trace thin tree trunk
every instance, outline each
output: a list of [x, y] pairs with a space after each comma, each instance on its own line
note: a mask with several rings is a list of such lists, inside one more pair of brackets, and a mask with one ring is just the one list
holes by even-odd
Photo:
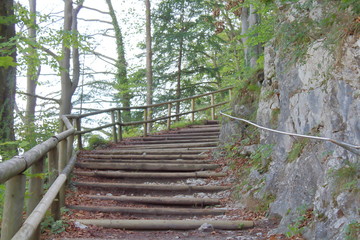
[[[60, 115], [69, 114], [71, 113], [71, 109], [72, 87], [70, 76], [70, 61], [71, 51], [69, 47], [63, 39], [62, 50], [63, 55], [60, 63], [61, 71], [61, 96]], [[64, 32], [70, 32], [72, 25], [72, 15], [73, 11], [72, 0], [64, 0], [65, 5], [64, 10], [64, 23], [63, 28]]]
[[[30, 45], [29, 48], [31, 50], [30, 54], [32, 55], [28, 63], [27, 70], [27, 90], [26, 92], [30, 95], [27, 95], [27, 101], [25, 115], [25, 125], [28, 129], [27, 130], [27, 134], [31, 135], [35, 129], [33, 127], [35, 119], [36, 96], [36, 91], [37, 83], [40, 71], [40, 66], [37, 66], [36, 61], [33, 57], [37, 57], [37, 50]], [[30, 15], [32, 19], [32, 26], [29, 26], [28, 32], [30, 41], [34, 43], [36, 42], [36, 27], [35, 29], [36, 21], [36, 0], [29, 0], [30, 11]]]
[[[150, 0], [145, 0], [146, 10], [146, 69], [147, 87], [146, 104], [150, 106], [153, 102], [153, 83], [152, 62], [152, 46], [151, 25], [151, 7]], [[148, 120], [152, 120], [152, 110], [151, 110], [149, 111], [148, 112], [148, 117], [147, 115]], [[150, 133], [152, 129], [152, 123], [148, 124], [148, 132]]]
[[[241, 15], [242, 29], [242, 35], [248, 34], [248, 30], [255, 26], [255, 25], [259, 23], [260, 19], [259, 15], [255, 12], [253, 5], [250, 5], [250, 7], [244, 7], [243, 6]], [[244, 45], [245, 65], [251, 68], [256, 68], [257, 64], [257, 60], [261, 54], [262, 48], [260, 44], [255, 46], [249, 46], [247, 42], [248, 38], [249, 37], [244, 37], [243, 36], [242, 41]]]
[[[11, 141], [15, 140], [14, 131], [14, 117], [13, 117], [15, 102], [16, 78], [16, 66], [10, 66], [8, 67], [0, 67], [0, 142], [4, 142]], [[15, 23], [10, 23], [8, 24], [0, 24], [0, 43], [9, 42], [11, 38], [15, 36]], [[13, 0], [6, 0], [2, 1], [2, 5], [0, 9], [0, 16], [6, 18], [10, 16], [14, 15], [13, 6]], [[12, 57], [13, 61], [16, 62], [16, 48], [15, 43], [6, 49], [2, 49], [0, 53], [0, 57], [5, 57], [9, 56]], [[8, 155], [16, 155], [16, 149], [12, 149], [14, 150]], [[7, 146], [4, 150], [6, 151], [10, 148]]]
[[[122, 33], [112, 4], [111, 0], [106, 0], [109, 9], [109, 13], [111, 17], [115, 33], [116, 42], [117, 50], [117, 59], [116, 63], [117, 71], [116, 75], [117, 85], [120, 92], [120, 101], [123, 107], [130, 107], [131, 103], [131, 96], [129, 88], [129, 84], [127, 76], [127, 63], [125, 57], [125, 51]], [[130, 122], [130, 110], [128, 111], [124, 111], [122, 115], [123, 122]]]

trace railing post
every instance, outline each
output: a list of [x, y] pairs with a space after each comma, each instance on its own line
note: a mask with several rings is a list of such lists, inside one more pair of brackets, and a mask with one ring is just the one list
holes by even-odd
[[171, 126], [171, 111], [172, 105], [170, 102], [168, 105], [168, 112], [167, 125], [167, 129], [170, 130]]
[[[214, 120], [215, 120], [215, 107], [212, 107], [211, 110], [211, 119]], [[211, 99], [211, 106], [213, 106], [215, 102], [214, 99], [214, 94], [212, 94], [210, 95]]]
[[[28, 201], [27, 210], [26, 215], [27, 213], [27, 217], [30, 215], [42, 198], [43, 192], [43, 180], [41, 175], [44, 171], [44, 157], [40, 159], [32, 165], [31, 170], [31, 175], [29, 182], [29, 191], [30, 197]], [[38, 226], [34, 233], [31, 237], [32, 240], [40, 239], [40, 226]]]
[[[144, 121], [148, 121], [147, 120], [148, 114], [148, 111], [147, 106], [144, 110]], [[148, 123], [146, 122], [144, 124], [144, 136], [147, 136], [147, 133]]]
[[111, 111], [111, 120], [113, 125], [112, 130], [113, 138], [115, 143], [118, 143], [117, 132], [116, 125], [115, 116], [115, 112], [113, 111]]
[[[65, 167], [67, 163], [67, 139], [63, 139], [59, 144], [59, 158], [58, 171], [60, 174]], [[62, 187], [59, 192], [59, 205], [61, 209], [65, 204], [65, 186], [62, 186]]]
[[[56, 179], [59, 173], [58, 172], [58, 148], [56, 147], [49, 151], [48, 156], [48, 171], [50, 175], [49, 176], [49, 184], [51, 185]], [[60, 220], [60, 212], [59, 197], [59, 193], [56, 198], [54, 200], [51, 206], [51, 212], [53, 217], [55, 221]]]
[[121, 114], [121, 110], [118, 110], [117, 112], [118, 124], [119, 122], [118, 131], [119, 141], [122, 141], [123, 140], [122, 135], [122, 125]]
[[20, 228], [23, 222], [23, 212], [26, 182], [26, 178], [24, 174], [20, 174], [15, 176], [6, 182], [5, 199], [3, 211], [3, 215], [1, 229], [1, 240], [10, 240]]
[[[74, 143], [74, 134], [73, 134], [69, 136], [68, 139], [67, 153], [68, 159], [70, 159], [72, 155], [74, 146], [73, 147]], [[72, 125], [75, 126], [76, 122], [75, 118], [74, 120], [73, 118]]]
[[[78, 134], [78, 148], [79, 150], [83, 149], [82, 141], [82, 137], [81, 134]], [[81, 131], [81, 118], [77, 118], [76, 121], [76, 129], [77, 131]]]
[[193, 97], [191, 100], [191, 112], [192, 110], [191, 117], [191, 121], [194, 122], [195, 116], [195, 100]]
[[229, 101], [233, 100], [232, 99], [232, 89], [229, 89]]

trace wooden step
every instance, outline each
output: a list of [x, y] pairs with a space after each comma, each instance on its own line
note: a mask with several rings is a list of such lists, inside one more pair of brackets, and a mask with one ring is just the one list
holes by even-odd
[[138, 184], [116, 183], [108, 183], [88, 182], [74, 182], [74, 186], [75, 185], [79, 187], [102, 188], [111, 189], [111, 188], [116, 189], [124, 189], [141, 190], [164, 191], [184, 191], [191, 192], [195, 191], [200, 192], [207, 192], [222, 191], [227, 190], [230, 188], [227, 186], [207, 186], [209, 185], [201, 186], [180, 185], [164, 184]]
[[135, 140], [133, 141], [140, 140], [145, 141], [162, 140], [195, 140], [212, 139], [216, 141], [218, 140], [218, 136], [217, 135], [211, 136], [176, 136], [178, 135], [170, 136], [165, 136], [159, 135], [157, 136], [146, 137], [130, 138], [130, 140]]
[[85, 154], [81, 156], [84, 158], [101, 159], [150, 159], [169, 159], [167, 160], [174, 159], [203, 159], [208, 158], [208, 155], [201, 155], [197, 154], [197, 155], [192, 154], [168, 155], [154, 155], [156, 154], [148, 155], [119, 155], [121, 154], [113, 155], [107, 155], [89, 154]]
[[159, 220], [155, 219], [137, 220], [128, 220], [106, 219], [76, 219], [76, 221], [81, 223], [85, 225], [93, 225], [100, 226], [106, 228], [113, 228], [129, 230], [188, 230], [198, 229], [202, 225], [205, 223], [211, 224], [214, 229], [229, 230], [239, 230], [246, 229], [254, 227], [254, 222], [252, 221], [237, 220], [237, 221], [211, 220], [188, 220], [190, 219], [182, 220], [173, 220], [169, 219]]
[[202, 155], [209, 149], [204, 149], [194, 150], [186, 148], [178, 148], [174, 149], [139, 149], [141, 150], [133, 149], [120, 149], [98, 150], [94, 150], [89, 153], [84, 153], [81, 155], [100, 154], [108, 155], [123, 154], [138, 154], [145, 155], [156, 154], [160, 155], [167, 154], [174, 154], [189, 155], [193, 154]]
[[136, 163], [145, 163], [170, 164], [206, 164], [211, 163], [214, 161], [212, 160], [189, 160], [169, 159], [159, 159], [161, 160], [153, 159], [135, 159], [137, 160], [131, 159], [84, 159], [83, 158], [82, 163], [88, 163], [90, 164], [95, 162], [100, 163], [129, 163], [127, 164]]
[[158, 140], [144, 141], [134, 141], [126, 142], [126, 144], [162, 144], [181, 143], [201, 143], [212, 142], [216, 142], [218, 141], [213, 138], [213, 139], [202, 139], [184, 140], [162, 140], [156, 141]]
[[207, 143], [192, 143], [174, 144], [163, 144], [137, 145], [117, 145], [116, 147], [119, 149], [129, 148], [134, 149], [145, 149], [172, 148], [187, 148], [192, 149], [190, 148], [209, 147], [214, 147], [218, 145], [218, 142], [209, 142]]
[[86, 195], [86, 197], [88, 197], [92, 199], [107, 200], [111, 200], [120, 202], [135, 203], [140, 203], [144, 204], [145, 203], [159, 205], [193, 205], [199, 207], [199, 206], [203, 207], [209, 205], [216, 205], [220, 204], [220, 200], [218, 199], [204, 198], [195, 198], [191, 197], [187, 198], [181, 197], [183, 198], [166, 197], [160, 196], [162, 197], [154, 197], [132, 196], [108, 196], [90, 195]]
[[163, 134], [149, 134], [149, 137], [171, 137], [180, 136], [184, 137], [189, 136], [219, 136], [219, 133], [217, 132], [193, 132], [181, 133], [174, 131]]
[[178, 133], [193, 133], [204, 132], [208, 133], [211, 132], [215, 132], [219, 133], [220, 132], [220, 128], [218, 127], [212, 127], [210, 128], [186, 128], [177, 130]]
[[173, 172], [169, 173], [163, 172], [135, 172], [113, 171], [93, 171], [89, 172], [81, 171], [77, 171], [76, 174], [79, 175], [97, 177], [101, 177], [124, 178], [148, 178], [152, 179], [157, 178], [198, 178], [219, 177], [223, 177], [227, 175], [226, 173], [221, 173], [210, 171], [187, 172]]
[[99, 169], [106, 170], [104, 169], [113, 170], [133, 170], [137, 171], [141, 170], [152, 171], [191, 171], [208, 170], [212, 170], [216, 169], [221, 165], [215, 164], [167, 164], [145, 163], [131, 163], [133, 164], [125, 163], [101, 163], [95, 162], [93, 163], [77, 163], [76, 165], [83, 168], [92, 169]]
[[149, 215], [190, 215], [194, 216], [203, 215], [219, 215], [223, 214], [228, 210], [222, 209], [207, 209], [185, 208], [146, 208], [124, 207], [111, 207], [93, 206], [89, 206], [69, 205], [68, 208], [73, 209], [86, 211], [112, 213], [134, 214]]

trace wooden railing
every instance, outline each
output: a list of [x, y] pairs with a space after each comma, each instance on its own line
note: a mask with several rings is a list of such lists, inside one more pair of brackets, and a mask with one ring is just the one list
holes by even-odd
[[[170, 128], [172, 119], [170, 118], [191, 114], [191, 120], [194, 121], [196, 112], [204, 111], [211, 108], [211, 118], [215, 119], [215, 108], [230, 102], [228, 101], [217, 103], [215, 101], [215, 94], [221, 93], [229, 91], [229, 98], [231, 98], [231, 87], [225, 89], [178, 100], [171, 101], [164, 103], [138, 107], [124, 108], [115, 108], [78, 115], [72, 115], [62, 116], [61, 120], [62, 132], [39, 144], [34, 147], [20, 156], [16, 156], [9, 160], [0, 163], [0, 184], [6, 183], [5, 199], [1, 229], [1, 240], [8, 240], [13, 239], [17, 240], [36, 239], [40, 239], [40, 224], [49, 208], [51, 209], [51, 213], [55, 220], [60, 219], [60, 209], [64, 206], [65, 200], [65, 192], [64, 185], [76, 161], [76, 154], [73, 149], [74, 138], [77, 134], [78, 140], [78, 148], [82, 149], [82, 135], [89, 132], [110, 127], [112, 128], [114, 141], [122, 140], [122, 126], [144, 125], [144, 135], [148, 135], [148, 124], [162, 120], [166, 120], [167, 124], [167, 128]], [[85, 130], [81, 130], [81, 119], [91, 116], [97, 115], [102, 113], [110, 113], [111, 117], [111, 123], [94, 128]], [[144, 120], [135, 122], [121, 122], [121, 115], [122, 111], [136, 110], [135, 109], [143, 111]], [[190, 101], [191, 111], [176, 114], [172, 114], [172, 104], [186, 101]], [[148, 119], [148, 112], [157, 107], [167, 106], [167, 115], [154, 119]], [[210, 96], [210, 105], [206, 107], [196, 108], [195, 103], [195, 99]], [[50, 175], [47, 177], [50, 187], [44, 195], [44, 171]], [[28, 177], [30, 198], [25, 197], [27, 177]], [[23, 210], [26, 203], [27, 205], [26, 219], [23, 223]], [[24, 172], [31, 167], [31, 173], [26, 175]], [[47, 171], [45, 171], [45, 166], [47, 158]]]
[[[78, 148], [82, 150], [83, 144], [82, 135], [90, 132], [112, 127], [112, 134], [114, 142], [122, 141], [123, 135], [123, 127], [126, 126], [143, 125], [143, 135], [148, 136], [148, 124], [166, 119], [167, 130], [171, 128], [172, 118], [175, 118], [186, 115], [191, 115], [189, 119], [193, 122], [195, 119], [195, 113], [211, 109], [211, 120], [215, 119], [215, 109], [228, 103], [230, 101], [225, 101], [217, 103], [215, 95], [221, 93], [228, 92], [228, 99], [231, 99], [232, 91], [232, 87], [227, 88], [195, 96], [166, 102], [162, 103], [144, 106], [139, 106], [127, 108], [114, 108], [77, 115], [68, 115], [68, 119], [73, 119], [76, 123], [76, 130], [75, 134], [78, 138]], [[83, 130], [82, 125], [82, 119], [91, 116], [103, 114], [110, 114], [111, 118], [111, 123], [96, 127]], [[131, 111], [134, 110], [139, 110], [143, 111], [143, 120], [141, 121], [122, 122], [121, 117], [124, 111]], [[175, 104], [189, 101], [191, 110], [177, 114], [172, 114], [172, 109]], [[153, 111], [156, 107], [167, 107], [167, 114], [164, 116], [157, 117], [153, 119], [148, 119], [148, 113]], [[210, 95], [210, 106], [197, 108], [195, 102], [196, 99], [205, 97]]]

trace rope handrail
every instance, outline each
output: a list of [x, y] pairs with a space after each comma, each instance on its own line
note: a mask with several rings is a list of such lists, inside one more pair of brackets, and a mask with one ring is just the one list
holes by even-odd
[[300, 137], [318, 140], [328, 141], [337, 145], [357, 155], [360, 155], [360, 145], [356, 145], [337, 140], [331, 138], [308, 135], [294, 133], [277, 130], [259, 125], [250, 121], [246, 119], [241, 118], [232, 116], [223, 112], [228, 110], [230, 109], [228, 109], [220, 111], [220, 114], [235, 120], [238, 120], [247, 123], [260, 129], [280, 134], [292, 136]]

